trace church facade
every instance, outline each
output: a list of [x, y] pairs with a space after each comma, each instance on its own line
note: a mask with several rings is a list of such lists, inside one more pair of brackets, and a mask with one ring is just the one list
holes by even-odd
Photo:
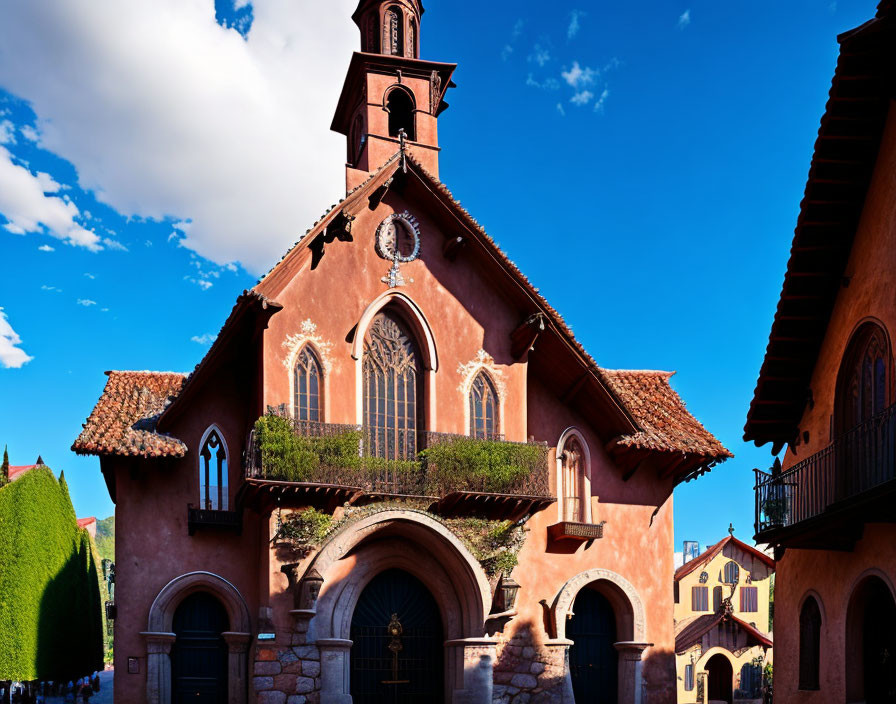
[[353, 17], [361, 32], [361, 51], [353, 55], [332, 128], [347, 137], [346, 193], [253, 289], [242, 293], [212, 346], [192, 374], [113, 371], [73, 450], [97, 455], [116, 508], [115, 699], [135, 703], [213, 702], [275, 704], [397, 702], [610, 702], [670, 704], [676, 700], [673, 616], [673, 489], [731, 455], [688, 411], [669, 383], [670, 372], [602, 369], [585, 351], [561, 318], [438, 179], [438, 122], [455, 66], [419, 59], [421, 3], [416, 0], [362, 1]]

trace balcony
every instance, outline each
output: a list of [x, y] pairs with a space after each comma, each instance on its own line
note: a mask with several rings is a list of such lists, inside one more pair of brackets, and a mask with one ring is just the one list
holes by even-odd
[[414, 439], [420, 451], [410, 460], [393, 460], [373, 455], [372, 434], [365, 427], [300, 421], [270, 414], [262, 418], [251, 433], [245, 458], [245, 482], [238, 498], [241, 503], [277, 505], [310, 503], [332, 508], [343, 503], [360, 504], [386, 500], [423, 500], [429, 510], [445, 515], [476, 513], [495, 517], [514, 518], [543, 508], [554, 501], [548, 488], [548, 445], [541, 443], [518, 443], [495, 439], [487, 440], [434, 432], [419, 433]]
[[843, 435], [823, 450], [807, 458], [785, 471], [768, 473], [756, 469], [755, 504], [756, 540], [784, 547], [832, 549], [850, 549], [861, 535], [865, 522], [892, 521], [896, 516], [892, 501], [896, 491], [896, 404]]
[[235, 511], [195, 508], [192, 504], [188, 504], [188, 532], [190, 536], [194, 535], [197, 529], [225, 530], [240, 533], [242, 528], [241, 517], [241, 511]]

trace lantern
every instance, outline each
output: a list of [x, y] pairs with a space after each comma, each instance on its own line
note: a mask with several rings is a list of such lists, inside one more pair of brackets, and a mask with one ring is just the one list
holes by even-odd
[[497, 612], [501, 613], [514, 610], [518, 593], [520, 586], [513, 578], [508, 575], [502, 575], [496, 595], [497, 607]]

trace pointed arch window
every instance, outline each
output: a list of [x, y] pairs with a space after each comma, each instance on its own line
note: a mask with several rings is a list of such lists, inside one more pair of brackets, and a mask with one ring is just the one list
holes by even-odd
[[320, 360], [310, 346], [306, 345], [297, 357], [294, 369], [294, 411], [296, 420], [316, 422], [321, 421], [322, 395], [322, 372]]
[[809, 596], [805, 601], [801, 609], [799, 622], [800, 630], [799, 655], [799, 690], [819, 690], [821, 612], [815, 597]]
[[740, 570], [737, 563], [733, 561], [729, 561], [724, 565], [722, 582], [726, 584], [738, 584]]
[[200, 505], [202, 509], [221, 510], [228, 510], [229, 505], [228, 484], [228, 456], [225, 443], [217, 427], [213, 426], [205, 434], [199, 454]]
[[495, 438], [499, 432], [499, 403], [496, 389], [489, 375], [485, 371], [480, 371], [475, 378], [471, 386], [469, 401], [470, 435], [476, 438]]
[[585, 459], [585, 454], [581, 442], [577, 436], [573, 435], [565, 442], [562, 454], [562, 496], [564, 520], [576, 522], [584, 522], [584, 514], [581, 495], [583, 482]]
[[415, 459], [417, 452], [417, 437], [419, 422], [422, 373], [419, 354], [413, 339], [403, 322], [389, 313], [381, 312], [375, 316], [366, 335], [363, 356], [364, 402], [364, 423], [367, 428], [370, 451], [373, 455], [390, 459]]
[[844, 356], [839, 376], [836, 421], [838, 434], [845, 433], [881, 412], [889, 405], [890, 369], [890, 353], [888, 339], [883, 329], [875, 323], [869, 322], [861, 327], [853, 337]]

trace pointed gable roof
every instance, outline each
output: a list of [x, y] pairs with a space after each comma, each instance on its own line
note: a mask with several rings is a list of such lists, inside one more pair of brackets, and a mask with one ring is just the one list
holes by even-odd
[[711, 562], [727, 545], [732, 544], [742, 551], [767, 565], [770, 569], [775, 570], [776, 562], [769, 556], [757, 549], [737, 539], [733, 535], [729, 535], [710, 547], [697, 557], [687, 562], [676, 570], [673, 578], [677, 581], [699, 568]]
[[728, 612], [723, 610], [716, 613], [703, 615], [689, 621], [684, 622], [676, 627], [675, 646], [675, 654], [681, 654], [694, 645], [701, 641], [704, 635], [724, 622], [729, 622], [746, 633], [749, 642], [755, 645], [761, 645], [765, 647], [773, 647], [773, 641], [772, 636], [763, 632], [757, 628]]

